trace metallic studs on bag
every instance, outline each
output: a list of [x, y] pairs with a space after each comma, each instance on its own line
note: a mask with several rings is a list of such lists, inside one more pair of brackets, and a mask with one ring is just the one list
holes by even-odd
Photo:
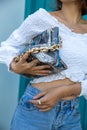
[[46, 30], [40, 34], [32, 38], [29, 42], [29, 44], [27, 43], [23, 44], [26, 45], [24, 49], [20, 51], [18, 56], [16, 57], [15, 58], [16, 63], [17, 62], [21, 59], [22, 59], [23, 55], [27, 52], [29, 52], [31, 55], [36, 54], [40, 52], [44, 52], [44, 53], [48, 52], [52, 52], [52, 53], [57, 50], [59, 50], [62, 46], [62, 40], [60, 36], [59, 35], [59, 28], [57, 27], [53, 27], [50, 29]]
[[[55, 44], [49, 47], [46, 47], [34, 48], [27, 50], [32, 54], [34, 54], [40, 52], [45, 52], [59, 50], [62, 46], [62, 41], [60, 40], [61, 41], [57, 44]], [[20, 55], [15, 58], [15, 62], [19, 62], [17, 61], [21, 60], [19, 59], [23, 57], [23, 54]]]
[[28, 51], [31, 53], [37, 53], [41, 50], [38, 48], [32, 48], [32, 49]]
[[41, 47], [40, 50], [42, 52], [46, 52], [50, 49], [47, 47]]

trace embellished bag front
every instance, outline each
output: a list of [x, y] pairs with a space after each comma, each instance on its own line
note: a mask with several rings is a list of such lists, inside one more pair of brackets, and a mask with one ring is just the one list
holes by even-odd
[[30, 53], [29, 58], [28, 56], [27, 62], [31, 62], [34, 59], [38, 59], [40, 61], [39, 65], [47, 64], [51, 66], [51, 69], [53, 73], [57, 73], [68, 68], [67, 67], [66, 65], [62, 60], [59, 55], [59, 49], [61, 49], [62, 45], [62, 41], [60, 37], [59, 36], [59, 28], [57, 27], [56, 27], [46, 30], [43, 32], [32, 38], [30, 42], [27, 44], [26, 45], [23, 49], [22, 48], [18, 54], [18, 57], [15, 58], [15, 61], [18, 62], [21, 56], [27, 51], [31, 52]]

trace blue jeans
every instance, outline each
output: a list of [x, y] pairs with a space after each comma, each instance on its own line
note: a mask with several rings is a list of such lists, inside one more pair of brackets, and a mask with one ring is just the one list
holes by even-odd
[[32, 98], [39, 93], [40, 93], [40, 90], [32, 86], [28, 85], [28, 86], [24, 94], [19, 102], [19, 103], [15, 111], [11, 124], [11, 129], [9, 130], [82, 130], [80, 122], [79, 104], [79, 98], [76, 98], [72, 100], [62, 100], [57, 103], [56, 106], [49, 111], [45, 112], [40, 112], [38, 108], [33, 105], [33, 104], [29, 102], [30, 99], [34, 99]]

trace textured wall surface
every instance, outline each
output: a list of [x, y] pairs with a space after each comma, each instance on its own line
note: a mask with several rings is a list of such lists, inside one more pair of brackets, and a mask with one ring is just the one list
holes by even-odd
[[[9, 72], [8, 71], [6, 66], [2, 64], [0, 64], [0, 130], [9, 130], [10, 128], [10, 122], [15, 108], [18, 100], [18, 96], [19, 84], [20, 77], [18, 75], [14, 74], [13, 74]], [[2, 0], [2, 3], [0, 0], [0, 42], [4, 40], [6, 40], [13, 30], [17, 28], [23, 20], [24, 18], [24, 11], [25, 1], [23, 0]]]

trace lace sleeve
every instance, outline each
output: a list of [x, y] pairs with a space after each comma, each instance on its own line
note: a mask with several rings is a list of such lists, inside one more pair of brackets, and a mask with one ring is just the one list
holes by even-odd
[[24, 21], [19, 27], [19, 28], [14, 31], [7, 40], [2, 42], [0, 48], [0, 62], [6, 64], [9, 68], [9, 65], [14, 57], [15, 57], [22, 46], [24, 44], [30, 40], [32, 36], [34, 36], [38, 34], [38, 33], [43, 31], [43, 30], [47, 28], [47, 26], [45, 22], [43, 22], [43, 11], [44, 13], [43, 9], [39, 9], [39, 10], [32, 14], [27, 17]]

